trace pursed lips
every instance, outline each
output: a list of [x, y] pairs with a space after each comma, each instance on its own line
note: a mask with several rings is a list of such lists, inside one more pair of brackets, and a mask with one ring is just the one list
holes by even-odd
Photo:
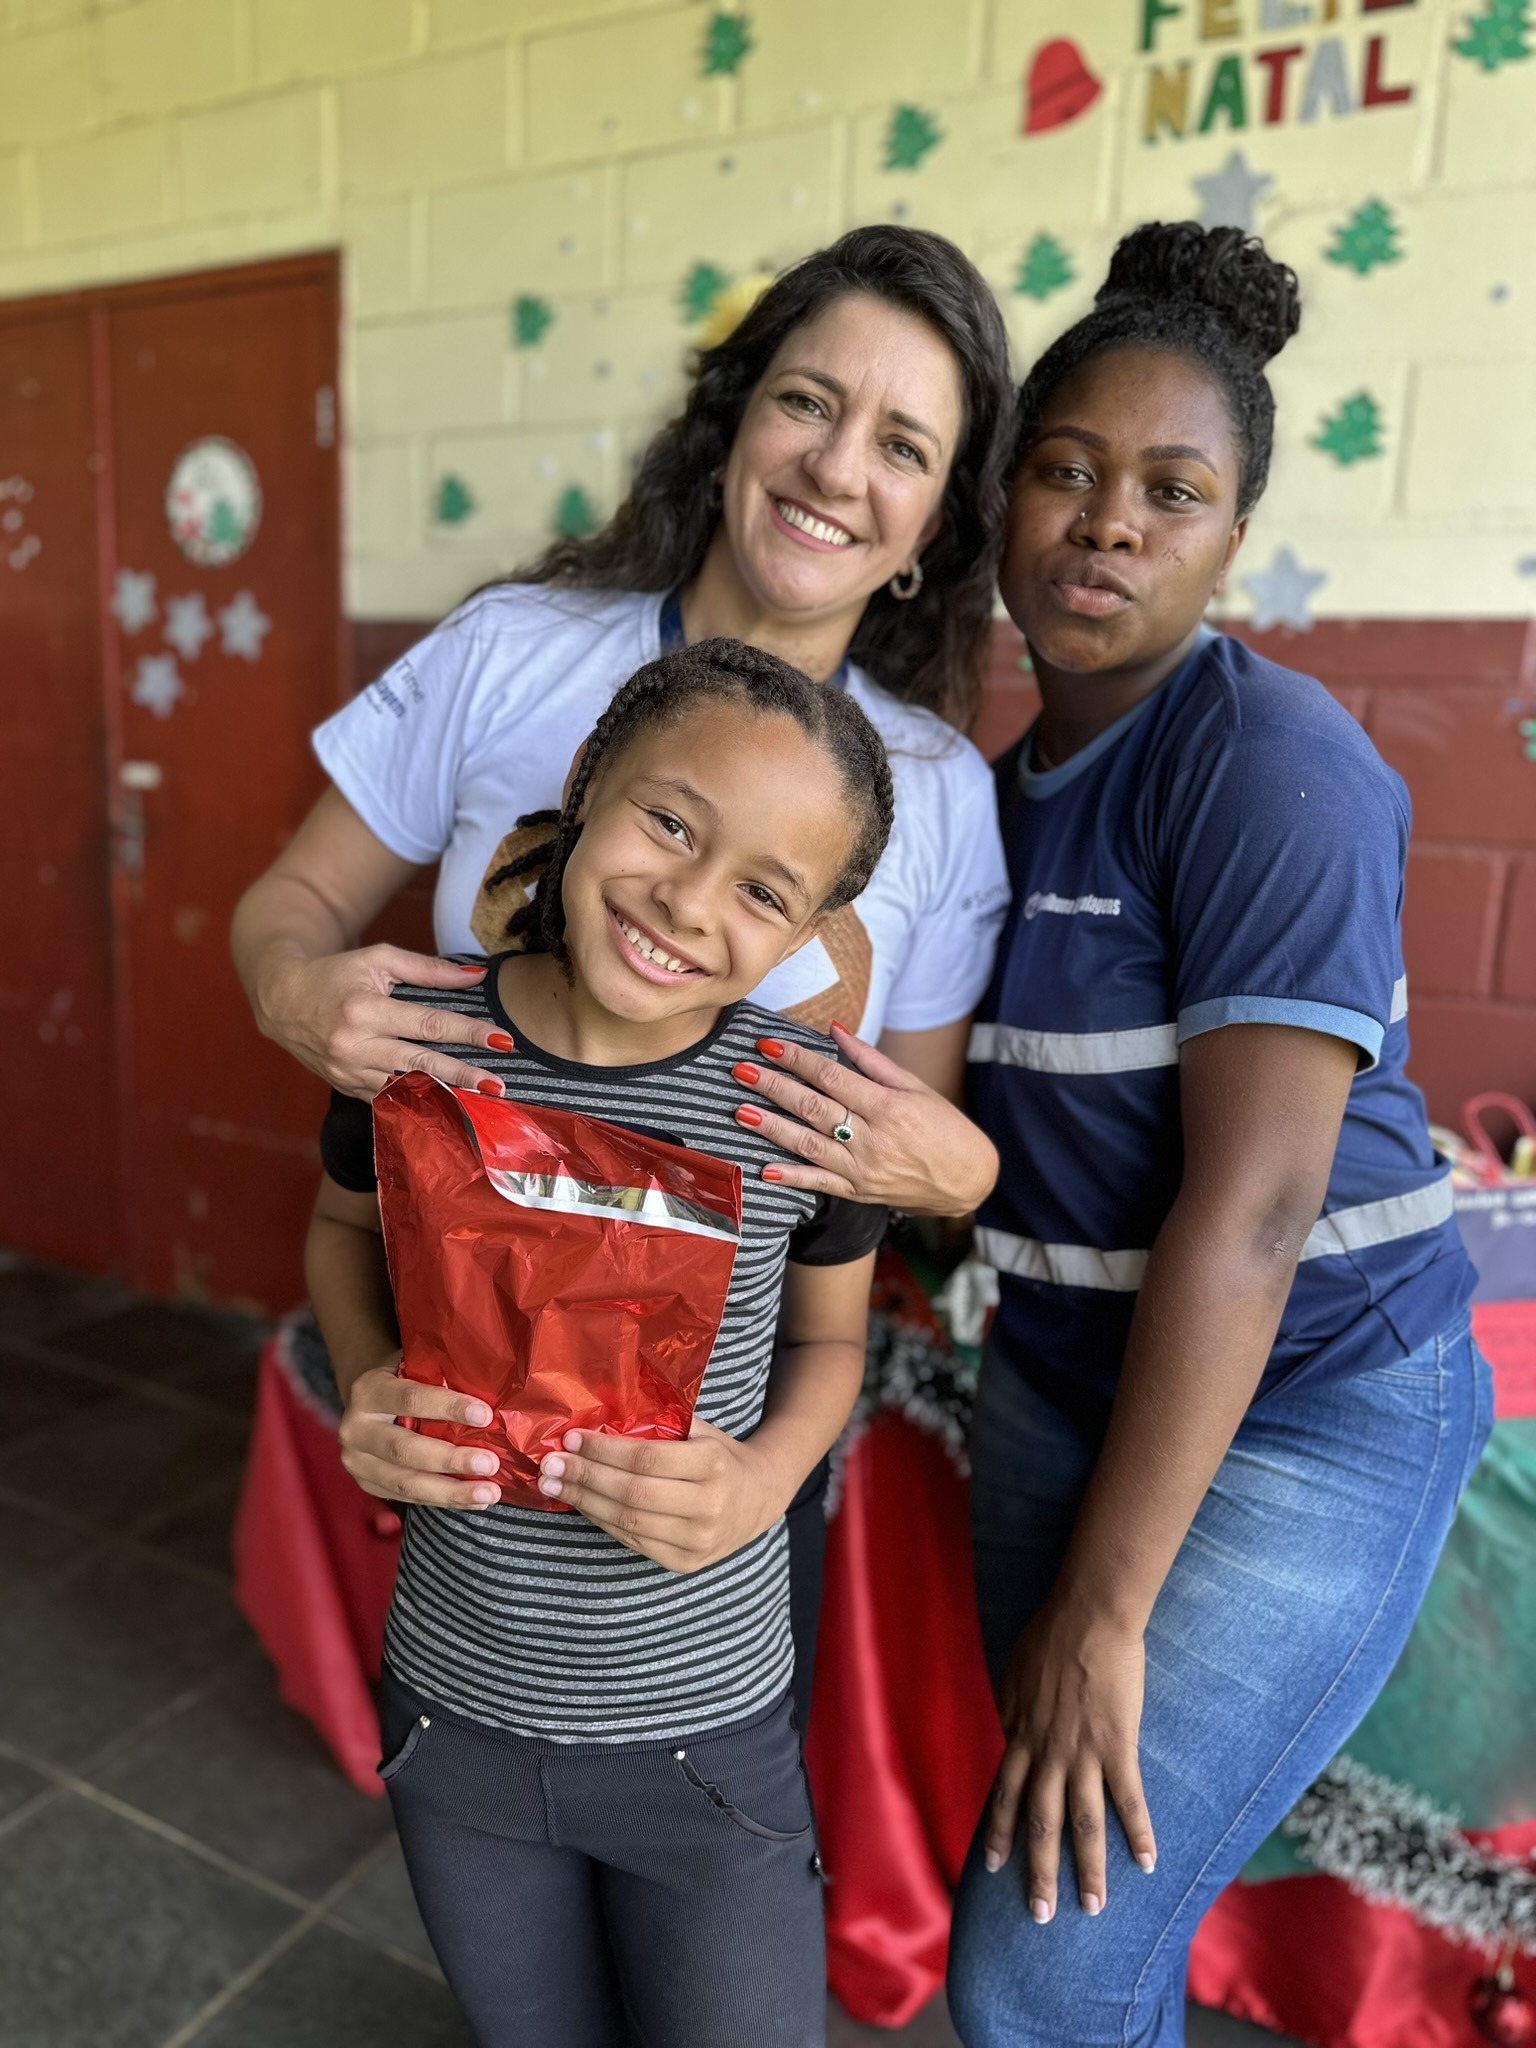
[[1089, 569], [1078, 574], [1062, 576], [1051, 580], [1063, 606], [1077, 614], [1089, 616], [1105, 616], [1117, 610], [1123, 605], [1135, 602], [1134, 594], [1128, 585], [1107, 572], [1095, 569]]

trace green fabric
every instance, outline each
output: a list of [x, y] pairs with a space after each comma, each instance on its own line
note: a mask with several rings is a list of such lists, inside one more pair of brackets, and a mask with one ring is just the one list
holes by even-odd
[[[1536, 1419], [1498, 1424], [1467, 1489], [1415, 1626], [1392, 1677], [1348, 1744], [1348, 1754], [1367, 1768], [1411, 1787], [1457, 1813], [1466, 1828], [1486, 1829], [1528, 1821], [1536, 1811], [1536, 1578]], [[1278, 1833], [1265, 1842], [1240, 1874], [1248, 1883], [1307, 1872], [1290, 1841]]]

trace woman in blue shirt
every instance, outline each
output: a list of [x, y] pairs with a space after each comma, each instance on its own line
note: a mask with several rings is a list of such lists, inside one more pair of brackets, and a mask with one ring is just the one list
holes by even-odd
[[1470, 1274], [1417, 1090], [1403, 1076], [1408, 1047], [1400, 920], [1410, 811], [1404, 785], [1322, 687], [1205, 628], [1202, 615], [1237, 553], [1269, 468], [1274, 408], [1263, 367], [1299, 324], [1295, 276], [1234, 228], [1142, 227], [1120, 244], [1095, 309], [1046, 353], [1027, 381], [1001, 592], [1030, 646], [1044, 708], [998, 772], [1014, 902], [971, 1048], [973, 1110], [1003, 1155], [1001, 1183], [981, 1211], [980, 1247], [1003, 1277], [972, 1441], [980, 1611], [1008, 1745], [956, 1904], [950, 2002], [966, 2047], [1181, 2043], [1188, 1945], [1206, 1907], [1349, 1736], [1399, 1654], [1491, 1416], [1490, 1378], [1469, 1337]]

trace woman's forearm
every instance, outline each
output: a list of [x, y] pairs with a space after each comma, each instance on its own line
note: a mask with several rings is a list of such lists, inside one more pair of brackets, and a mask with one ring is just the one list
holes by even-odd
[[337, 789], [328, 787], [272, 866], [247, 891], [236, 909], [230, 938], [236, 968], [264, 1030], [286, 1043], [286, 1032], [273, 1017], [274, 1001], [281, 1010], [280, 987], [285, 971], [354, 947], [369, 924], [416, 870], [381, 841]]
[[345, 950], [355, 944], [360, 933], [340, 911], [303, 878], [272, 869], [249, 888], [237, 906], [231, 926], [231, 949], [235, 967], [259, 1022], [266, 1029], [274, 987], [288, 962], [306, 962]]
[[1305, 1229], [1299, 1225], [1277, 1233], [1272, 1220], [1245, 1228], [1180, 1202], [1168, 1216], [1148, 1262], [1110, 1423], [1057, 1584], [1057, 1598], [1137, 1628], [1144, 1627], [1170, 1568], [1261, 1378], [1290, 1287]]

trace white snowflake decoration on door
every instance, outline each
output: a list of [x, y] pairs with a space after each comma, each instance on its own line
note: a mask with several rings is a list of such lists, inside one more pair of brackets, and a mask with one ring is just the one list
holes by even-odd
[[216, 615], [221, 633], [221, 651], [227, 656], [240, 658], [253, 663], [259, 659], [264, 638], [271, 628], [271, 620], [263, 613], [249, 590], [240, 590], [231, 602]]
[[248, 455], [229, 439], [213, 435], [190, 444], [177, 459], [165, 491], [165, 514], [173, 539], [189, 559], [203, 567], [225, 566], [245, 553], [258, 530], [262, 512], [262, 493], [256, 469]]
[[163, 629], [164, 641], [178, 652], [184, 661], [194, 661], [208, 640], [214, 636], [215, 627], [207, 612], [205, 600], [201, 592], [194, 592], [185, 597], [167, 597], [165, 602], [166, 622]]
[[0, 515], [0, 531], [10, 567], [13, 571], [23, 571], [42, 550], [42, 540], [37, 534], [25, 531], [26, 515], [20, 508], [31, 501], [34, 495], [34, 486], [20, 474], [0, 479], [0, 502], [6, 508]]
[[135, 679], [130, 690], [131, 700], [162, 720], [168, 719], [177, 704], [186, 693], [186, 687], [179, 673], [174, 655], [142, 655], [137, 662]]
[[153, 621], [157, 615], [154, 573], [122, 568], [117, 571], [111, 608], [125, 634], [134, 635]]

